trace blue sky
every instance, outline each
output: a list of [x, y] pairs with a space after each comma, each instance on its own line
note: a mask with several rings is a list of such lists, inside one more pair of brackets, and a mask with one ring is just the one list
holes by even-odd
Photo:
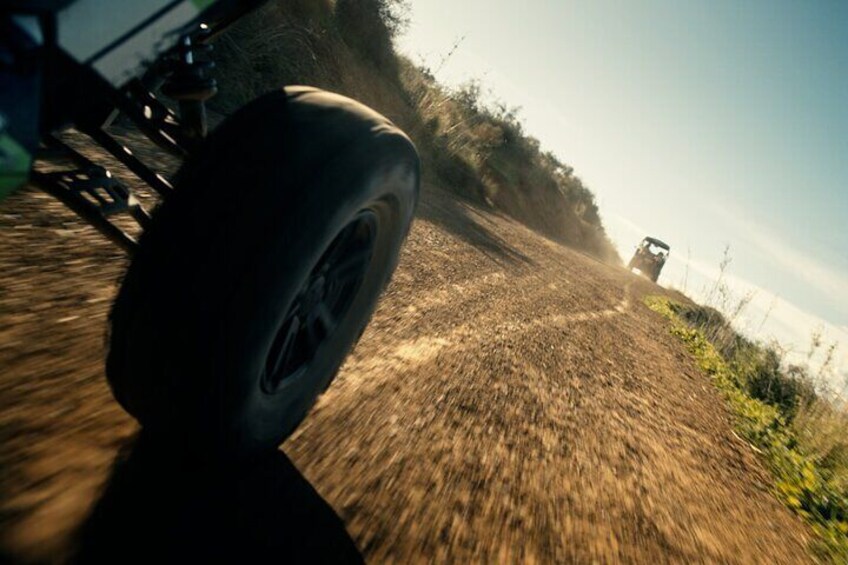
[[[688, 293], [705, 299], [726, 245], [730, 245], [729, 283], [738, 298], [751, 291], [756, 294], [740, 325], [764, 340], [779, 339], [795, 360], [803, 360], [813, 331], [822, 329], [828, 342], [839, 342], [838, 367], [848, 377], [848, 1], [638, 2], [535, 0], [516, 1], [452, 0], [411, 0], [411, 27], [398, 43], [401, 51], [436, 70], [438, 78], [448, 86], [479, 78], [495, 97], [520, 108], [527, 130], [572, 167], [596, 194], [607, 229], [623, 256], [648, 232], [673, 245], [672, 259], [661, 282], [681, 288], [685, 281]], [[444, 63], [444, 57], [462, 37], [458, 50]]]

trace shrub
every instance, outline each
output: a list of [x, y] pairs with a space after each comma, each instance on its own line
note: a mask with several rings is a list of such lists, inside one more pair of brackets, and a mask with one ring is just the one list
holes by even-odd
[[783, 367], [781, 355], [773, 348], [754, 343], [736, 332], [722, 314], [717, 309], [696, 305], [675, 304], [671, 306], [672, 310], [686, 322], [688, 326], [700, 331], [718, 351], [731, 367], [734, 377], [750, 396], [775, 407], [786, 420], [790, 421], [794, 418], [800, 407], [814, 400], [816, 395], [812, 380], [801, 367]]
[[[440, 178], [452, 186], [474, 186], [473, 190], [465, 192], [481, 202], [500, 210], [550, 238], [586, 251], [609, 263], [620, 264], [620, 259], [604, 230], [594, 196], [573, 173], [573, 169], [559, 161], [552, 153], [542, 151], [538, 141], [525, 133], [518, 117], [519, 110], [500, 103], [485, 103], [482, 85], [477, 81], [470, 81], [454, 90], [447, 90], [437, 84], [427, 69], [422, 70], [408, 64], [402, 69], [401, 80], [423, 122], [427, 124], [428, 144], [438, 156], [433, 162]], [[451, 181], [467, 171], [477, 180], [465, 179], [472, 184], [458, 185]]]
[[347, 43], [355, 48], [370, 61], [378, 65], [396, 66], [396, 59], [393, 48], [393, 38], [405, 27], [405, 19], [402, 15], [404, 4], [401, 0], [336, 0], [336, 17], [341, 34]]
[[[670, 332], [682, 339], [700, 367], [724, 395], [736, 416], [736, 426], [740, 433], [761, 452], [774, 477], [776, 495], [791, 509], [809, 521], [817, 537], [814, 549], [820, 557], [832, 562], [848, 562], [848, 414], [825, 398], [818, 395], [808, 374], [798, 367], [782, 368], [779, 355], [772, 349], [764, 348], [735, 333], [722, 315], [714, 309], [676, 303], [660, 297], [648, 297], [645, 304], [671, 321]], [[707, 336], [720, 339], [721, 348]]]
[[605, 233], [594, 197], [569, 167], [541, 149], [539, 142], [525, 133], [516, 109], [500, 104], [484, 104], [482, 85], [473, 81], [457, 89], [447, 89], [437, 83], [428, 69], [421, 69], [395, 53], [391, 42], [404, 25], [405, 0], [276, 0], [244, 19], [217, 39], [214, 57], [222, 78], [214, 109], [226, 113], [270, 89], [285, 84], [311, 84], [356, 98], [385, 114], [408, 133], [421, 152], [425, 179], [455, 191], [459, 196], [498, 209], [549, 238], [584, 251], [612, 264], [621, 261]]

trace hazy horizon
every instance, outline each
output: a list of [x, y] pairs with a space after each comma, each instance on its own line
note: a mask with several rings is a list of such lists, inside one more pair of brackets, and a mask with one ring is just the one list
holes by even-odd
[[848, 377], [848, 197], [848, 3], [824, 2], [679, 3], [658, 1], [623, 5], [613, 2], [570, 3], [536, 0], [520, 5], [510, 2], [411, 0], [410, 29], [399, 39], [399, 50], [432, 69], [440, 81], [452, 87], [475, 78], [506, 104], [519, 107], [527, 132], [572, 167], [596, 195], [606, 229], [625, 261], [643, 235], [658, 236], [673, 245], [672, 257], [660, 281], [702, 300], [709, 294], [727, 244], [732, 258], [725, 277], [737, 300], [749, 293], [756, 293], [740, 325], [759, 340], [777, 340], [790, 350], [790, 361], [804, 362], [812, 334], [821, 328], [826, 343], [838, 342], [837, 365], [843, 379]]

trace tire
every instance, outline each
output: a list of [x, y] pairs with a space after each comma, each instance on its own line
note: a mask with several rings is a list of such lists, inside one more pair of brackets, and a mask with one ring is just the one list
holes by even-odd
[[294, 87], [262, 96], [233, 115], [212, 134], [203, 149], [183, 166], [177, 177], [175, 194], [159, 207], [124, 278], [111, 313], [107, 376], [117, 401], [151, 433], [230, 455], [276, 447], [296, 428], [331, 380], [369, 321], [381, 293], [394, 270], [416, 206], [419, 189], [419, 160], [412, 142], [386, 118], [349, 99], [315, 89]]

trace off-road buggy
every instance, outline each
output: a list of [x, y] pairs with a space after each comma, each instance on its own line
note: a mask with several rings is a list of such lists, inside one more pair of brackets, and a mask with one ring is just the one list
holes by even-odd
[[629, 270], [637, 269], [654, 282], [657, 282], [660, 273], [670, 253], [670, 246], [662, 241], [652, 237], [645, 237], [637, 248], [633, 256], [628, 265]]
[[[349, 98], [305, 87], [280, 88], [244, 106], [208, 135], [205, 102], [217, 91], [206, 53], [215, 35], [261, 2], [254, 0], [6, 0], [0, 11], [0, 197], [29, 183], [56, 197], [133, 257], [111, 310], [106, 374], [117, 401], [154, 435], [185, 438], [185, 444], [227, 454], [251, 452], [277, 445], [301, 422], [319, 394], [324, 391], [367, 324], [395, 266], [418, 199], [419, 161], [412, 142], [386, 118]], [[162, 202], [153, 213], [145, 209], [120, 177], [64, 141], [61, 132], [73, 126], [161, 196]], [[183, 160], [178, 173], [169, 179], [126, 147], [107, 127], [118, 116], [131, 123], [162, 150]], [[144, 230], [137, 240], [115, 219], [131, 216]]]

